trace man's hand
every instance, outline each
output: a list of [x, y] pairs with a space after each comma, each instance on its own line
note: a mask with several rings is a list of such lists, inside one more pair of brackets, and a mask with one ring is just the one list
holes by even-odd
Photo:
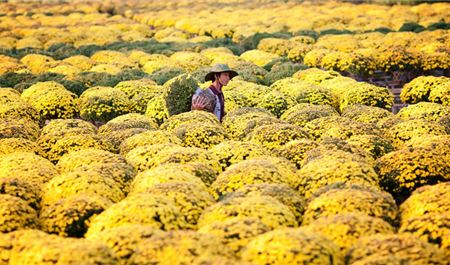
[[201, 96], [197, 96], [192, 99], [192, 104], [191, 109], [194, 110], [203, 110], [207, 106], [208, 100], [206, 97]]

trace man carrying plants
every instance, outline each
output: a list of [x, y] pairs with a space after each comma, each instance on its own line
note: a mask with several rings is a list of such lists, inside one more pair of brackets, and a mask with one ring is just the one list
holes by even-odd
[[225, 114], [224, 96], [222, 92], [222, 87], [227, 85], [230, 80], [239, 74], [235, 71], [231, 70], [228, 65], [224, 64], [217, 64], [212, 67], [209, 73], [205, 77], [205, 81], [212, 81], [212, 84], [205, 90], [198, 88], [192, 98], [192, 102], [191, 107], [192, 110], [202, 110], [214, 113], [221, 122]]

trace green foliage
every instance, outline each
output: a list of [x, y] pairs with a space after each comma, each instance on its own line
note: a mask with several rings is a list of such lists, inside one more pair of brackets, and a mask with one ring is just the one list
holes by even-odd
[[179, 76], [175, 77], [164, 83], [164, 88], [166, 92], [165, 100], [167, 109], [170, 116], [178, 114], [189, 111], [191, 108], [191, 98], [198, 86], [197, 82], [190, 74], [184, 74]]

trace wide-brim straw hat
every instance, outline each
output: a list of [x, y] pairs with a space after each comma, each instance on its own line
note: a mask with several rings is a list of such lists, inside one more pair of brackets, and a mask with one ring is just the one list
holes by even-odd
[[213, 81], [214, 79], [214, 75], [218, 73], [227, 72], [231, 73], [230, 74], [230, 79], [231, 79], [238, 75], [238, 73], [230, 68], [227, 64], [215, 64], [211, 69], [209, 73], [205, 75], [205, 81]]

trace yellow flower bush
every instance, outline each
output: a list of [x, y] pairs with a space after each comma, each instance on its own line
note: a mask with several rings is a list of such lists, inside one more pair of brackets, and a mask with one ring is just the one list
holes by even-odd
[[317, 159], [341, 159], [355, 161], [360, 163], [373, 165], [375, 161], [368, 153], [361, 149], [350, 144], [345, 140], [334, 138], [325, 138], [320, 141], [318, 146], [306, 152], [303, 164], [304, 166], [308, 163]]
[[156, 166], [155, 162], [151, 161], [157, 156], [157, 154], [161, 151], [165, 149], [176, 148], [181, 146], [176, 144], [168, 142], [170, 143], [153, 144], [149, 144], [141, 146], [138, 146], [123, 154], [128, 163], [132, 165], [137, 171], [142, 171]]
[[449, 67], [450, 61], [447, 55], [448, 53], [448, 47], [446, 47], [444, 43], [440, 43], [436, 45], [432, 43], [424, 47], [419, 50], [420, 68], [426, 71], [433, 70], [441, 69], [445, 69]]
[[108, 246], [112, 250], [119, 260], [119, 264], [126, 264], [128, 260], [133, 254], [136, 248], [140, 242], [145, 240], [150, 239], [154, 236], [159, 235], [164, 235], [164, 232], [161, 230], [151, 226], [136, 224], [126, 224], [120, 226], [104, 230], [97, 233], [92, 233], [88, 235], [87, 239], [93, 241], [97, 242], [101, 242]]
[[320, 234], [328, 238], [341, 248], [342, 253], [346, 253], [355, 243], [359, 238], [379, 234], [394, 234], [395, 230], [390, 224], [379, 218], [367, 216], [368, 215], [353, 213], [348, 213], [344, 214], [338, 214], [325, 217], [315, 220], [308, 225], [303, 227], [306, 230]]
[[[38, 143], [40, 146], [39, 154], [46, 158], [55, 163], [65, 154], [82, 149], [89, 148], [94, 148], [112, 151], [113, 149], [112, 145], [108, 142], [103, 140], [100, 136], [87, 134], [75, 135], [69, 133], [60, 137], [54, 137], [51, 135], [47, 135], [40, 137]], [[49, 146], [42, 146], [46, 144], [49, 144], [48, 140], [55, 142]]]
[[444, 105], [445, 106], [450, 106], [450, 81], [445, 82], [447, 83], [438, 86], [431, 89], [429, 97], [430, 102], [440, 103]]
[[267, 183], [287, 184], [293, 187], [296, 187], [298, 179], [295, 167], [286, 160], [283, 160], [279, 158], [260, 157], [239, 162], [227, 168], [224, 172], [219, 175], [214, 183], [212, 183], [211, 188], [214, 192], [215, 199], [219, 199], [228, 193], [233, 192], [245, 186], [245, 185]]
[[146, 110], [145, 115], [150, 117], [157, 121], [159, 125], [169, 118], [169, 114], [168, 109], [166, 104], [166, 100], [164, 95], [159, 95], [161, 96], [156, 96], [153, 98], [149, 100]]
[[96, 73], [103, 73], [111, 75], [116, 75], [120, 73], [123, 69], [119, 66], [114, 64], [98, 64], [89, 69], [89, 72]]
[[339, 106], [341, 111], [348, 106], [356, 104], [360, 104], [370, 106], [381, 107], [379, 108], [389, 109], [393, 107], [394, 100], [394, 96], [390, 90], [386, 88], [373, 85], [366, 83], [357, 83], [346, 91], [341, 97]]
[[167, 56], [161, 55], [155, 55], [150, 57], [146, 56], [144, 58], [140, 58], [140, 64], [142, 65], [142, 69], [145, 73], [152, 74], [158, 71], [163, 69], [176, 67], [176, 65], [174, 61], [170, 60]]
[[412, 104], [417, 103], [423, 101], [430, 101], [429, 97], [431, 92], [435, 90], [439, 87], [444, 85], [446, 83], [450, 82], [448, 78], [444, 77], [424, 76], [419, 76], [411, 81], [404, 85], [401, 92], [400, 97], [403, 102]]
[[171, 144], [166, 144], [165, 148], [161, 148], [161, 145], [149, 145], [136, 148], [126, 154], [125, 158], [136, 170], [140, 171], [158, 166], [167, 163], [181, 163], [181, 164], [193, 162], [203, 162], [209, 165], [219, 172], [221, 171], [221, 167], [217, 157], [212, 153], [204, 149], [192, 147], [182, 147]]
[[34, 121], [24, 118], [4, 117], [6, 118], [0, 118], [0, 138], [22, 138], [34, 141], [38, 138], [39, 132], [39, 124]]
[[391, 140], [393, 144], [396, 149], [401, 149], [407, 145], [408, 141], [415, 137], [426, 137], [431, 136], [446, 135], [446, 128], [442, 125], [436, 122], [419, 119], [410, 120], [399, 122], [390, 128], [385, 132], [386, 137]]
[[245, 185], [234, 192], [230, 193], [225, 198], [235, 197], [260, 196], [269, 196], [274, 198], [278, 200], [285, 205], [289, 207], [294, 214], [299, 224], [302, 222], [303, 214], [306, 206], [306, 202], [305, 198], [300, 195], [297, 191], [285, 184], [269, 183], [264, 183], [260, 184], [251, 184]]
[[34, 187], [35, 187], [39, 190], [43, 185], [57, 175], [57, 170], [55, 166], [49, 161], [33, 153], [25, 152], [16, 152], [14, 153], [6, 154], [0, 156], [0, 178], [9, 178], [13, 176], [17, 178], [21, 181], [23, 181]]
[[124, 140], [120, 146], [120, 154], [125, 155], [132, 150], [137, 147], [148, 145], [165, 144], [173, 143], [171, 144], [181, 145], [181, 141], [174, 133], [163, 130], [151, 130], [135, 135]]
[[269, 150], [272, 150], [281, 146], [285, 144], [290, 141], [305, 138], [309, 138], [308, 133], [298, 126], [289, 124], [276, 123], [269, 125], [262, 125], [255, 128], [251, 133], [247, 135], [245, 139], [249, 141], [254, 142], [261, 145]]
[[248, 134], [255, 128], [262, 125], [276, 123], [281, 123], [282, 121], [278, 119], [272, 114], [266, 110], [258, 108], [243, 107], [228, 113], [225, 117], [222, 123], [224, 127], [231, 139], [238, 140], [243, 140], [247, 134]]
[[75, 55], [65, 58], [66, 59], [62, 60], [63, 62], [78, 68], [79, 69], [83, 71], [87, 71], [93, 67], [94, 65], [94, 61], [92, 61], [92, 59], [86, 56], [82, 55]]
[[279, 229], [266, 233], [255, 238], [251, 241], [243, 251], [242, 255], [242, 259], [253, 264], [278, 264], [282, 265], [293, 264], [333, 264], [340, 265], [344, 264], [343, 254], [340, 253], [339, 248], [333, 242], [322, 236], [306, 230], [302, 228], [297, 229], [291, 228], [289, 229]]
[[95, 121], [106, 122], [116, 117], [130, 112], [131, 108], [131, 102], [128, 98], [126, 94], [117, 88], [97, 86], [96, 87], [92, 87], [83, 92], [79, 99], [80, 116], [84, 119], [91, 121]]
[[174, 201], [177, 206], [180, 210], [180, 213], [185, 219], [191, 229], [196, 229], [198, 219], [204, 210], [205, 209], [215, 203], [215, 201], [211, 194], [209, 194], [205, 186], [200, 186], [200, 185], [188, 182], [176, 181], [169, 181], [169, 182], [158, 184], [145, 190], [145, 194], [160, 195], [166, 198], [169, 198]]
[[344, 95], [349, 89], [353, 89], [365, 84], [362, 82], [358, 82], [352, 78], [343, 76], [338, 76], [331, 79], [327, 79], [322, 81], [320, 84], [320, 86], [324, 87], [330, 90], [337, 98], [339, 102], [339, 104]]
[[143, 114], [146, 111], [148, 102], [154, 97], [159, 95], [164, 92], [164, 89], [160, 86], [156, 84], [153, 80], [149, 79], [140, 79], [134, 80], [123, 81], [118, 84], [114, 87], [125, 93], [131, 102], [130, 112], [134, 112]]
[[12, 246], [9, 259], [11, 264], [66, 264], [87, 263], [92, 264], [94, 263], [103, 265], [110, 264], [116, 264], [117, 260], [112, 251], [107, 246], [102, 243], [90, 241], [85, 239], [65, 238], [54, 235], [50, 235], [38, 230], [23, 230], [15, 232], [11, 236], [10, 244]]
[[241, 58], [245, 60], [253, 63], [258, 66], [263, 67], [268, 64], [274, 60], [279, 58], [280, 57], [276, 54], [260, 50], [248, 50], [240, 55]]
[[317, 147], [319, 145], [315, 141], [308, 139], [300, 139], [296, 140], [290, 141], [283, 145], [279, 147], [272, 150], [272, 153], [279, 157], [283, 157], [289, 160], [294, 163], [299, 170], [303, 164], [303, 160], [306, 156], [307, 152]]
[[[25, 65], [24, 67], [17, 59], [7, 56], [3, 55], [0, 55], [1, 62], [0, 63], [1, 71], [0, 69], [0, 74], [3, 75], [8, 73], [20, 71], [25, 69]], [[1, 48], [1, 44], [0, 42], [0, 46]]]
[[341, 76], [338, 72], [330, 70], [322, 70], [318, 68], [310, 68], [308, 69], [299, 71], [292, 76], [294, 78], [302, 80], [308, 82], [312, 84], [320, 85], [323, 81], [329, 80]]
[[[226, 95], [226, 92], [232, 91], [241, 94], [244, 98], [245, 96], [248, 100], [249, 107], [253, 107], [257, 105], [260, 100], [266, 93], [270, 92], [270, 88], [266, 86], [243, 80], [239, 76], [234, 78], [229, 82], [227, 86], [223, 87], [224, 95]], [[226, 107], [227, 109], [227, 104]]]
[[255, 99], [251, 99], [247, 96], [235, 90], [227, 90], [223, 92], [226, 104], [226, 112], [231, 111], [244, 107], [250, 107], [254, 105], [252, 102]]
[[450, 135], [446, 134], [448, 135], [428, 136], [424, 139], [423, 137], [414, 137], [410, 140], [407, 142], [407, 146], [413, 148], [422, 147], [442, 150], [444, 154], [446, 152], [450, 146]]
[[104, 51], [99, 51], [93, 54], [90, 58], [94, 63], [98, 65], [102, 64], [109, 65], [116, 65], [122, 68], [123, 67], [130, 67], [130, 68], [135, 66], [135, 62], [129, 58], [125, 54], [118, 51], [106, 50], [102, 50]]
[[31, 207], [34, 209], [39, 209], [40, 193], [40, 187], [34, 186], [29, 182], [23, 179], [17, 177], [11, 176], [2, 176], [0, 179], [0, 194], [4, 194], [13, 196], [21, 199], [27, 203]]
[[79, 119], [53, 119], [47, 124], [43, 127], [40, 136], [38, 140], [38, 144], [40, 149], [41, 155], [45, 156], [46, 152], [50, 150], [51, 148], [57, 141], [65, 136], [72, 135], [89, 135], [94, 136], [97, 132], [97, 128], [93, 124], [83, 120]]
[[54, 67], [57, 66], [58, 62], [53, 59], [52, 57], [44, 55], [38, 54], [28, 54], [26, 55], [20, 59], [20, 62], [24, 65], [34, 74], [40, 74], [45, 72], [49, 69]]
[[348, 155], [344, 157], [335, 156], [339, 153], [344, 151], [335, 151], [329, 153], [329, 155], [320, 157], [306, 163], [302, 167], [298, 172], [299, 177], [298, 186], [298, 190], [308, 198], [316, 191], [320, 188], [336, 182], [341, 182], [361, 184], [365, 184], [377, 187], [379, 179], [371, 164], [353, 159], [354, 155]]
[[[446, 263], [444, 254], [435, 246], [428, 243], [420, 239], [410, 235], [398, 234], [388, 235], [379, 234], [360, 238], [347, 253], [346, 258], [351, 265], [359, 261], [363, 262], [375, 256], [377, 257], [391, 255], [398, 259], [403, 263], [426, 264], [444, 264]], [[398, 250], [392, 253], [392, 249], [396, 249]]]
[[376, 135], [355, 135], [350, 137], [347, 141], [347, 143], [360, 149], [365, 150], [369, 154], [375, 159], [379, 158], [390, 152], [394, 150], [392, 143], [388, 140], [380, 136]]
[[210, 148], [210, 151], [215, 154], [219, 161], [222, 167], [222, 170], [224, 170], [230, 166], [239, 162], [246, 160], [255, 158], [261, 156], [269, 155], [269, 152], [259, 145], [255, 143], [248, 142], [242, 141], [228, 140], [230, 141], [225, 141]]
[[450, 106], [444, 106], [440, 104], [436, 103], [426, 102], [419, 102], [419, 103], [407, 106], [401, 109], [397, 114], [398, 117], [404, 120], [417, 119], [422, 119], [430, 121], [439, 121], [442, 117], [450, 115]]
[[374, 190], [375, 189], [355, 189], [351, 188], [333, 189], [329, 190], [312, 199], [307, 206], [305, 211], [303, 224], [306, 225], [322, 217], [332, 216], [338, 214], [353, 213], [357, 213], [380, 218], [384, 220], [395, 227], [398, 223], [398, 216], [399, 212], [395, 201], [391, 194], [387, 192]]
[[88, 238], [103, 231], [124, 225], [135, 224], [141, 224], [150, 226], [159, 229], [168, 231], [169, 230], [187, 229], [189, 226], [184, 219], [175, 203], [169, 199], [159, 196], [147, 194], [139, 194], [125, 199], [111, 206], [93, 219], [87, 232], [85, 237]]
[[154, 120], [149, 117], [136, 113], [128, 113], [130, 114], [125, 114], [108, 121], [107, 123], [99, 127], [98, 134], [106, 134], [110, 133], [114, 131], [133, 128], [140, 128], [152, 130], [158, 128], [158, 126]]
[[443, 250], [447, 258], [450, 257], [450, 240], [448, 236], [449, 232], [450, 218], [445, 214], [425, 214], [425, 215], [412, 218], [402, 221], [399, 231], [399, 233], [404, 234], [409, 234], [427, 241], [432, 244], [439, 246], [439, 248]]
[[315, 105], [308, 103], [300, 103], [290, 108], [284, 112], [284, 114], [279, 118], [293, 124], [302, 127], [308, 122], [317, 118], [330, 116], [335, 115], [339, 115], [337, 111], [332, 107], [328, 105]]
[[270, 53], [279, 55], [280, 56], [286, 56], [293, 48], [294, 50], [299, 43], [299, 42], [287, 39], [275, 38], [263, 38], [258, 44], [257, 49], [260, 50]]
[[129, 183], [134, 177], [135, 173], [133, 167], [127, 163], [123, 157], [104, 150], [90, 148], [89, 148], [71, 152], [61, 157], [57, 164], [57, 167], [60, 173], [67, 173], [75, 171], [91, 171], [103, 176], [106, 178], [112, 178], [119, 186], [121, 190], [126, 191]]
[[65, 65], [59, 65], [55, 67], [51, 68], [46, 72], [50, 73], [54, 73], [64, 75], [66, 78], [71, 79], [72, 79], [80, 73], [82, 72], [82, 70], [74, 66], [71, 65], [67, 65], [63, 64]]
[[260, 220], [258, 218], [250, 217], [236, 217], [221, 221], [217, 221], [202, 227], [197, 231], [200, 233], [213, 235], [217, 237], [227, 246], [234, 251], [235, 255], [240, 255], [240, 252], [242, 252], [250, 241], [256, 237], [267, 232], [271, 231], [271, 228], [266, 225]]
[[180, 67], [190, 72], [191, 72], [198, 69], [202, 67], [209, 66], [211, 62], [211, 60], [205, 56], [201, 54], [193, 52], [181, 51], [183, 52], [176, 52], [172, 54], [169, 58], [174, 61], [175, 64]]
[[249, 196], [244, 198], [240, 197], [226, 199], [216, 203], [204, 210], [198, 221], [198, 226], [201, 230], [202, 226], [210, 225], [215, 222], [220, 221], [224, 221], [236, 217], [254, 217], [260, 219], [264, 224], [273, 229], [284, 227], [297, 227], [298, 225], [294, 215], [287, 205], [286, 206], [273, 197], [267, 196]]
[[[320, 62], [320, 66], [325, 69], [330, 70], [340, 71], [341, 72], [350, 71], [352, 67], [353, 67], [356, 60], [355, 56], [352, 54], [346, 52], [338, 51], [331, 51], [321, 58]], [[319, 66], [319, 65], [315, 65], [315, 66]]]
[[92, 219], [111, 205], [111, 202], [98, 196], [75, 195], [67, 198], [61, 199], [52, 204], [43, 206], [40, 211], [39, 220], [40, 229], [46, 232], [66, 237], [82, 237], [87, 230]]
[[387, 264], [398, 265], [405, 264], [405, 260], [402, 259], [397, 257], [393, 254], [381, 255], [376, 255], [376, 254], [351, 263], [354, 265], [382, 265]]
[[414, 69], [418, 67], [420, 63], [419, 57], [415, 53], [408, 50], [407, 47], [399, 45], [387, 45], [384, 47], [380, 48], [376, 54], [375, 59], [376, 64], [381, 71], [388, 72], [402, 70]]
[[[218, 172], [208, 164], [203, 162], [190, 162], [185, 164], [175, 163], [168, 163], [158, 166], [156, 170], [173, 170], [178, 172], [179, 170], [188, 173], [197, 177], [201, 179], [205, 185], [209, 187], [216, 179]], [[188, 180], [193, 179], [189, 177]], [[194, 181], [198, 184], [200, 182]]]
[[39, 121], [40, 117], [39, 113], [32, 105], [28, 103], [20, 97], [20, 94], [16, 90], [7, 88], [2, 88], [0, 91], [0, 118], [14, 117], [17, 118], [25, 118], [30, 120]]
[[176, 128], [175, 133], [181, 140], [183, 146], [188, 147], [196, 147], [200, 148], [207, 149], [226, 140], [228, 137], [225, 131], [222, 126], [216, 124], [212, 124], [197, 122], [193, 122], [180, 125]]
[[68, 173], [63, 173], [53, 178], [45, 184], [42, 191], [41, 202], [42, 207], [54, 204], [59, 200], [68, 198], [72, 196], [84, 195], [89, 196], [98, 196], [110, 202], [117, 202], [123, 199], [125, 196], [124, 192], [120, 189], [118, 184], [110, 177], [105, 177], [94, 172], [84, 171], [72, 171]]
[[[328, 128], [322, 128], [325, 130], [320, 136], [321, 139], [328, 138], [334, 138], [344, 140], [346, 140], [353, 136], [358, 135], [381, 135], [382, 133], [375, 125], [362, 123], [340, 116], [336, 116], [335, 123], [331, 122], [328, 126]], [[305, 128], [313, 125], [316, 121], [320, 122], [320, 120], [325, 121], [327, 117], [324, 118], [319, 118], [307, 123], [305, 126]], [[334, 119], [329, 119], [332, 121]], [[334, 116], [327, 116], [332, 117]]]
[[262, 67], [255, 64], [249, 61], [245, 61], [233, 60], [232, 61], [226, 62], [232, 69], [236, 70], [239, 74], [239, 79], [243, 80], [243, 81], [255, 83], [259, 84], [263, 84], [265, 79], [265, 75], [267, 74], [267, 70]]
[[332, 51], [331, 50], [320, 48], [315, 48], [305, 54], [303, 58], [303, 63], [311, 67], [320, 67], [322, 63], [322, 59], [328, 54]]
[[24, 201], [20, 198], [5, 194], [0, 194], [0, 212], [1, 216], [0, 221], [0, 232], [5, 233], [21, 229], [29, 228], [33, 228], [37, 226], [37, 215], [36, 211], [32, 208]]
[[377, 160], [376, 168], [377, 172], [380, 176], [381, 185], [387, 190], [393, 194], [405, 199], [414, 189], [424, 185], [437, 183], [448, 180], [450, 172], [450, 166], [448, 154], [442, 152], [442, 150], [434, 148], [422, 148], [412, 148], [404, 149], [389, 153]]
[[295, 62], [303, 62], [304, 60], [305, 55], [312, 51], [313, 47], [312, 45], [308, 44], [301, 43], [297, 43], [293, 48], [288, 51], [287, 57], [291, 60]]
[[[306, 123], [302, 129], [306, 131], [310, 136], [310, 138], [316, 140], [320, 140], [327, 131], [331, 129], [335, 126], [339, 128], [340, 124], [351, 124], [352, 122], [353, 121], [349, 119], [338, 115], [329, 115], [331, 116], [327, 116], [314, 119]], [[341, 128], [344, 130], [347, 128]]]
[[195, 260], [200, 258], [219, 257], [224, 257], [232, 260], [236, 259], [231, 249], [221, 242], [220, 238], [213, 235], [201, 233], [194, 231], [170, 231], [161, 235], [156, 235], [149, 239], [140, 241], [137, 246], [133, 254], [130, 258], [129, 262], [136, 265], [152, 263], [165, 265], [174, 264], [172, 265], [190, 264], [194, 264]]
[[287, 78], [281, 79], [272, 84], [270, 88], [278, 90], [288, 95], [293, 96], [298, 103], [307, 103], [321, 105], [330, 105], [334, 107], [337, 106], [336, 97], [332, 94], [330, 90], [321, 87], [295, 78]]
[[270, 71], [264, 76], [265, 82], [263, 82], [267, 85], [271, 85], [278, 80], [285, 78], [290, 77], [299, 70], [307, 68], [308, 67], [304, 65], [299, 63], [295, 63], [290, 61], [283, 57], [266, 66], [268, 70], [270, 66]]
[[259, 101], [256, 106], [257, 107], [265, 109], [269, 111], [276, 116], [279, 117], [288, 109], [292, 107], [296, 104], [296, 100], [292, 96], [288, 95], [285, 94], [275, 90], [269, 92], [260, 98]]
[[78, 112], [77, 100], [77, 96], [73, 93], [67, 90], [64, 86], [53, 81], [46, 82], [39, 82], [33, 85], [24, 91], [21, 96], [23, 99], [34, 107], [44, 119], [63, 118], [72, 118], [76, 116]]
[[390, 120], [395, 119], [395, 115], [391, 112], [385, 109], [379, 107], [369, 106], [358, 104], [354, 104], [344, 108], [341, 115], [344, 117], [346, 117], [358, 122], [364, 123], [375, 124], [378, 128], [383, 128], [391, 123]]
[[177, 182], [184, 182], [191, 183], [197, 186], [198, 189], [205, 189], [206, 187], [202, 180], [202, 179], [191, 173], [181, 169], [172, 167], [167, 167], [161, 166], [138, 173], [135, 179], [131, 184], [130, 190], [130, 194], [146, 193], [147, 190], [152, 188], [159, 184]]
[[204, 111], [193, 110], [193, 111], [186, 112], [175, 115], [172, 116], [168, 119], [161, 125], [161, 129], [169, 131], [176, 131], [181, 125], [197, 123], [216, 125], [220, 126], [219, 120], [217, 118], [214, 114]]
[[104, 134], [100, 134], [101, 139], [109, 145], [111, 145], [110, 151], [114, 153], [119, 153], [120, 151], [120, 146], [122, 142], [131, 137], [137, 134], [143, 133], [149, 131], [149, 130], [141, 128], [130, 128], [128, 129], [122, 129], [110, 132], [111, 133]]
[[400, 205], [401, 217], [402, 223], [410, 219], [418, 218], [424, 216], [428, 214], [437, 215], [445, 214], [448, 210], [449, 206], [448, 202], [450, 199], [448, 191], [450, 190], [450, 184], [447, 182], [441, 182], [441, 183], [420, 187], [413, 191], [411, 195]]

